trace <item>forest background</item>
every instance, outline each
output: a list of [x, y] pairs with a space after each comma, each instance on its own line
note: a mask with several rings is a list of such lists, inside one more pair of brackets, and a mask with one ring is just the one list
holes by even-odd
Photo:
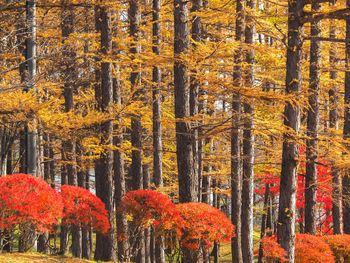
[[[0, 3], [0, 137], [0, 175], [18, 172], [33, 174], [43, 178], [53, 185], [70, 184], [93, 189], [105, 204], [111, 225], [114, 226], [114, 210], [128, 190], [153, 188], [168, 194], [176, 202], [204, 202], [222, 209], [231, 219], [236, 228], [236, 236], [232, 241], [233, 260], [251, 262], [253, 258], [253, 223], [261, 223], [272, 233], [277, 232], [277, 240], [287, 252], [290, 263], [294, 261], [295, 221], [299, 232], [315, 234], [350, 234], [350, 207], [348, 197], [350, 182], [348, 178], [350, 118], [348, 105], [350, 101], [350, 76], [348, 65], [350, 50], [349, 1], [261, 1], [249, 0], [135, 1], [91, 1], [68, 0], [55, 1], [35, 0], [31, 1], [9, 0]], [[112, 260], [114, 235], [97, 236], [97, 259]], [[116, 224], [126, 221], [120, 216]]]

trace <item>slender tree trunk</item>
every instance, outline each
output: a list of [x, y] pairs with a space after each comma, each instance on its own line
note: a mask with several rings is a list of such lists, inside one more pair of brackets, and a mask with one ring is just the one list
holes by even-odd
[[[346, 40], [345, 47], [346, 63], [345, 82], [344, 108], [344, 121], [343, 136], [346, 140], [350, 138], [350, 106], [349, 108], [350, 102], [350, 73], [349, 69], [350, 51], [350, 19], [346, 19]], [[342, 184], [343, 184], [342, 188], [343, 200], [343, 228], [344, 234], [350, 234], [350, 175], [349, 170], [346, 170], [343, 179]], [[350, 0], [346, 1], [347, 8], [350, 8]], [[347, 148], [349, 151], [350, 147], [347, 144]]]
[[[264, 208], [262, 217], [261, 228], [260, 240], [264, 238], [266, 234], [267, 224], [268, 215], [269, 203], [269, 199], [270, 191], [269, 193], [270, 185], [266, 183], [265, 187], [264, 204]], [[263, 251], [262, 242], [260, 242], [258, 258], [258, 263], [262, 263], [263, 257]]]
[[[131, 187], [133, 190], [142, 189], [143, 187], [142, 156], [142, 132], [141, 117], [138, 113], [134, 113], [131, 118], [131, 142], [132, 146], [137, 149], [132, 150], [132, 161], [130, 169], [130, 174], [132, 179], [132, 183]], [[130, 36], [134, 42], [130, 48], [130, 53], [134, 55], [134, 59], [136, 54], [140, 54], [141, 48], [140, 44], [138, 43], [140, 36], [140, 24], [141, 16], [140, 5], [139, 1], [135, 0], [129, 0], [129, 8], [128, 12], [129, 24], [129, 32]], [[130, 77], [130, 81], [135, 100], [140, 100], [142, 95], [142, 91], [140, 87], [141, 74], [140, 73], [140, 66], [138, 62], [132, 66], [132, 71]], [[136, 263], [145, 263], [145, 256], [144, 237], [143, 232], [137, 242], [139, 242], [139, 249], [138, 254], [136, 257]]]
[[[232, 119], [231, 144], [231, 204], [232, 202], [231, 211], [231, 220], [233, 225], [235, 225], [235, 236], [231, 239], [232, 261], [234, 263], [243, 263], [242, 253], [241, 232], [241, 193], [242, 181], [241, 158], [240, 154], [241, 150], [240, 128], [241, 116], [241, 95], [237, 93], [233, 95], [232, 102], [232, 111], [234, 115]], [[236, 4], [237, 19], [236, 20], [236, 33], [235, 40], [242, 43], [244, 31], [244, 0], [238, 0]], [[240, 47], [235, 53], [234, 58], [235, 63], [233, 77], [233, 82], [237, 89], [242, 86], [242, 51]]]
[[[64, 224], [61, 224], [60, 229], [60, 254], [67, 254], [69, 250], [69, 235], [68, 226]], [[61, 168], [61, 185], [65, 185], [68, 184], [67, 174], [65, 165], [62, 165]], [[62, 159], [64, 159], [64, 154], [62, 151]]]
[[[329, 126], [332, 133], [339, 129], [338, 121], [339, 117], [338, 106], [339, 102], [338, 93], [338, 86], [336, 82], [338, 77], [338, 73], [335, 69], [337, 65], [337, 49], [336, 45], [332, 45], [329, 54], [329, 58], [330, 66], [333, 70], [330, 71], [330, 78], [333, 82], [329, 91]], [[333, 230], [334, 234], [343, 234], [342, 209], [342, 197], [341, 199], [342, 187], [341, 175], [340, 171], [333, 167], [335, 163], [332, 163], [332, 208]], [[330, 32], [329, 38], [336, 38], [337, 34], [337, 28], [334, 21], [331, 21]]]
[[[154, 66], [152, 73], [152, 80], [153, 84], [152, 88], [153, 110], [153, 179], [156, 187], [163, 187], [162, 162], [162, 141], [161, 114], [161, 74], [159, 66]], [[152, 7], [153, 13], [152, 18], [153, 26], [153, 42], [152, 51], [157, 55], [161, 54], [160, 46], [161, 42], [160, 13], [161, 4], [161, 0], [152, 0]], [[154, 250], [155, 262], [160, 263], [165, 263], [165, 258], [163, 240], [161, 236], [158, 240], [154, 240]]]
[[[122, 151], [116, 150], [114, 152], [114, 174], [115, 194], [114, 198], [116, 207], [118, 207], [120, 203], [126, 192], [126, 187], [124, 165], [124, 155]], [[127, 236], [128, 227], [126, 218], [125, 214], [117, 213], [116, 216], [116, 222], [117, 236]], [[122, 262], [129, 260], [128, 249], [128, 241], [124, 240], [117, 239], [117, 252], [118, 260]], [[114, 95], [114, 101], [116, 105], [121, 106], [121, 90], [119, 76], [119, 67], [115, 63], [115, 70], [117, 74], [113, 81]], [[118, 134], [114, 138], [114, 145], [120, 148], [122, 147], [123, 141], [122, 130], [120, 130], [119, 124], [122, 122], [120, 117], [116, 120], [118, 124], [114, 127]]]
[[[295, 227], [297, 174], [299, 158], [299, 145], [297, 141], [297, 137], [300, 129], [300, 106], [287, 100], [284, 112], [284, 124], [289, 130], [284, 132], [284, 137], [282, 153], [282, 165], [280, 187], [279, 205], [277, 229], [277, 238], [278, 242], [287, 253], [287, 258], [290, 263], [294, 262], [295, 238]], [[301, 71], [302, 61], [302, 47], [303, 25], [299, 19], [302, 15], [304, 1], [300, 0], [288, 1], [288, 32], [286, 84], [286, 94], [295, 96], [297, 101], [302, 85]]]
[[[111, 150], [105, 150], [97, 161], [95, 170], [96, 194], [105, 204], [108, 215], [110, 226], [107, 234], [96, 233], [96, 245], [94, 259], [96, 260], [113, 261], [116, 259], [116, 253], [114, 231], [114, 213], [113, 190], [113, 173], [112, 175], [113, 158]], [[113, 96], [112, 73], [112, 63], [108, 62], [102, 61], [101, 66], [101, 111], [108, 114], [112, 111]], [[100, 5], [99, 7], [99, 18], [101, 34], [101, 51], [104, 56], [111, 54], [112, 46], [111, 17], [109, 7]], [[107, 120], [101, 124], [101, 145], [112, 145], [113, 141], [112, 137], [113, 129], [113, 121]]]
[[[191, 9], [192, 19], [191, 36], [193, 41], [192, 47], [195, 51], [197, 47], [197, 42], [201, 42], [201, 21], [200, 17], [196, 14], [201, 10], [202, 6], [202, 0], [192, 0], [192, 5]], [[198, 121], [192, 120], [193, 126], [191, 130], [192, 137], [193, 173], [194, 181], [197, 193], [199, 191], [199, 157], [198, 130], [196, 126], [198, 126]], [[197, 75], [197, 71], [195, 70], [191, 70], [190, 85], [190, 96], [189, 100], [190, 108], [190, 116], [195, 117], [199, 112], [199, 101], [198, 103], [199, 95], [199, 81]], [[198, 201], [198, 195], [197, 198]]]
[[[254, 258], [253, 251], [253, 201], [254, 179], [254, 135], [253, 131], [254, 127], [254, 105], [252, 101], [244, 103], [244, 111], [245, 113], [243, 135], [243, 171], [242, 190], [241, 231], [242, 255], [244, 263], [252, 263]], [[255, 25], [252, 16], [246, 16], [245, 41], [247, 46], [245, 62], [248, 64], [245, 73], [245, 86], [251, 89], [253, 88], [254, 76], [253, 66], [254, 62], [255, 53], [252, 46], [254, 43]], [[255, 0], [247, 0], [247, 7], [251, 9], [251, 12], [255, 12], [256, 4]]]
[[[307, 136], [306, 159], [305, 195], [305, 233], [316, 234], [317, 206], [316, 208], [317, 196], [317, 169], [318, 147], [319, 110], [319, 103], [321, 64], [321, 41], [311, 40], [310, 55], [310, 68], [309, 79], [310, 77], [309, 90], [310, 94], [308, 100], [310, 107], [308, 110], [307, 123]], [[321, 21], [311, 23], [311, 36], [317, 37], [321, 37]], [[312, 1], [312, 12], [321, 12], [321, 4]]]

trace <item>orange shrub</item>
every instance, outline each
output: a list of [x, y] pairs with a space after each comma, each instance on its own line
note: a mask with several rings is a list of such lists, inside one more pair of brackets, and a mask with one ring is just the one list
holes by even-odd
[[331, 263], [335, 262], [333, 257], [332, 251], [328, 245], [323, 239], [322, 237], [310, 235], [311, 234], [296, 234], [295, 255], [295, 263], [303, 263], [307, 262], [312, 263]]

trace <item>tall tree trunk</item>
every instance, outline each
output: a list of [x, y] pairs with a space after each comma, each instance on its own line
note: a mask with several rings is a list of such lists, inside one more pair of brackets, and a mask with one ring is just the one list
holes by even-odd
[[[188, 2], [180, 0], [174, 0], [174, 55], [175, 59], [174, 66], [174, 79], [175, 107], [176, 129], [176, 147], [179, 189], [179, 199], [180, 203], [191, 202], [195, 202], [197, 199], [196, 184], [193, 169], [193, 148], [190, 122], [183, 119], [190, 116], [190, 109], [189, 94], [190, 92], [188, 67], [182, 58], [186, 54], [189, 47]], [[183, 247], [183, 255], [182, 262], [189, 262], [193, 260], [190, 249]]]
[[[142, 157], [142, 130], [141, 117], [138, 113], [134, 113], [131, 118], [131, 145], [135, 148], [132, 152], [132, 161], [130, 169], [130, 173], [132, 180], [131, 190], [143, 189]], [[138, 42], [140, 37], [140, 24], [141, 16], [140, 5], [139, 1], [135, 0], [129, 0], [129, 8], [128, 12], [129, 24], [129, 32], [130, 36], [134, 42], [131, 45], [130, 49], [130, 53], [134, 55], [134, 59], [139, 53], [140, 55], [141, 47]], [[139, 63], [135, 63], [137, 64], [132, 65], [132, 71], [130, 77], [130, 81], [132, 89], [134, 93], [133, 98], [136, 100], [141, 99], [142, 93], [140, 86], [141, 75], [140, 72], [140, 67]], [[136, 257], [136, 263], [145, 263], [145, 256], [144, 237], [143, 232], [137, 242], [139, 243], [138, 247], [139, 247], [138, 255]]]
[[195, 202], [197, 198], [195, 180], [193, 173], [193, 158], [191, 128], [190, 122], [183, 119], [190, 116], [189, 93], [189, 80], [188, 67], [182, 59], [189, 47], [189, 36], [188, 13], [188, 3], [180, 0], [174, 0], [174, 29], [175, 33], [174, 46], [175, 59], [174, 68], [175, 109], [176, 127], [177, 161], [179, 181], [179, 200], [181, 203], [188, 202]]
[[[333, 82], [329, 90], [329, 125], [330, 129], [334, 129], [331, 132], [333, 133], [339, 129], [338, 121], [339, 117], [338, 106], [339, 102], [338, 93], [338, 86], [336, 82], [338, 77], [338, 73], [335, 69], [337, 65], [337, 49], [336, 45], [332, 45], [329, 54], [329, 59], [331, 71], [330, 72], [330, 78]], [[338, 169], [333, 167], [335, 163], [332, 163], [332, 208], [333, 230], [334, 234], [343, 234], [342, 209], [342, 197], [341, 199], [342, 187], [341, 174]], [[337, 38], [337, 28], [334, 21], [331, 21], [330, 32], [329, 38]]]
[[[346, 22], [346, 39], [345, 37], [346, 43], [345, 42], [346, 67], [347, 69], [345, 73], [345, 85], [344, 106], [344, 121], [343, 136], [346, 140], [350, 138], [350, 79], [350, 73], [349, 69], [350, 65], [350, 19], [347, 19]], [[350, 171], [346, 170], [342, 180], [343, 186], [342, 190], [343, 198], [343, 228], [344, 234], [350, 234]], [[350, 0], [346, 1], [347, 8], [350, 8]], [[347, 145], [347, 149], [350, 149], [350, 145]]]
[[[284, 113], [284, 124], [289, 130], [284, 132], [283, 136], [282, 163], [280, 186], [279, 205], [277, 231], [277, 238], [278, 242], [287, 253], [288, 262], [294, 262], [295, 238], [296, 193], [296, 186], [299, 157], [299, 145], [297, 141], [297, 137], [300, 129], [300, 107], [292, 102], [286, 101]], [[293, 1], [291, 0], [288, 3], [288, 33], [287, 56], [286, 89], [286, 94], [294, 96], [297, 102], [302, 85], [301, 69], [302, 63], [302, 38], [304, 30], [303, 25], [299, 19], [302, 15], [303, 5], [304, 1], [300, 0]]]
[[[241, 229], [242, 256], [245, 263], [252, 263], [254, 258], [253, 251], [253, 201], [254, 179], [254, 135], [253, 131], [254, 127], [254, 105], [252, 101], [244, 103], [245, 118], [243, 120], [244, 124], [243, 135], [243, 171], [242, 188]], [[247, 46], [245, 61], [247, 63], [247, 67], [245, 71], [245, 86], [253, 90], [254, 75], [254, 71], [253, 67], [255, 54], [253, 47], [254, 42], [255, 26], [253, 18], [249, 14], [246, 18], [245, 39]], [[256, 7], [256, 3], [255, 0], [247, 0], [247, 6], [253, 13]]]
[[[115, 194], [114, 198], [116, 207], [118, 206], [124, 196], [126, 192], [126, 187], [124, 165], [124, 156], [123, 152], [119, 150], [114, 150], [114, 160], [113, 164], [114, 174]], [[125, 214], [121, 213], [116, 213], [116, 227], [118, 236], [126, 235], [128, 230], [127, 220]], [[117, 239], [117, 252], [118, 260], [122, 262], [129, 260], [128, 249], [128, 241], [124, 240]], [[119, 106], [121, 106], [121, 91], [119, 75], [119, 67], [115, 63], [115, 69], [117, 76], [113, 79], [114, 99], [114, 103]], [[114, 145], [121, 149], [123, 142], [122, 129], [117, 125], [121, 123], [121, 118], [120, 115], [116, 121], [118, 123], [115, 127], [117, 134], [114, 138]]]
[[[156, 187], [163, 187], [162, 162], [162, 141], [161, 114], [161, 74], [159, 66], [154, 66], [152, 73], [152, 80], [153, 84], [152, 89], [153, 111], [153, 179]], [[161, 4], [161, 0], [153, 0], [152, 5], [153, 39], [153, 43], [152, 50], [154, 54], [159, 55], [161, 54], [160, 46], [161, 42], [160, 13]], [[161, 236], [158, 240], [154, 240], [154, 250], [155, 261], [158, 263], [165, 263], [165, 258], [163, 242], [163, 238]]]
[[[108, 215], [110, 226], [107, 234], [96, 233], [96, 237], [95, 260], [114, 261], [116, 258], [116, 253], [114, 231], [114, 213], [113, 190], [113, 176], [112, 172], [113, 158], [111, 150], [105, 150], [96, 162], [95, 176], [96, 186], [96, 195], [104, 202]], [[112, 111], [113, 96], [112, 73], [112, 63], [108, 62], [102, 61], [101, 66], [101, 111], [108, 114]], [[99, 7], [99, 19], [101, 34], [101, 52], [104, 56], [111, 55], [112, 46], [111, 20], [109, 7], [101, 5]], [[113, 121], [107, 120], [101, 124], [101, 145], [112, 145], [113, 141], [112, 137], [113, 129]]]
[[[194, 41], [192, 45], [194, 51], [197, 47], [197, 42], [201, 42], [201, 21], [200, 17], [196, 14], [201, 10], [202, 6], [202, 0], [192, 0], [191, 14], [193, 16], [191, 20], [192, 21], [191, 34], [192, 40]], [[192, 120], [193, 126], [191, 130], [192, 137], [193, 165], [193, 175], [196, 189], [196, 192], [199, 192], [199, 159], [198, 128], [195, 126], [198, 126], [198, 121]], [[197, 75], [197, 69], [191, 70], [190, 85], [190, 96], [189, 100], [190, 108], [190, 116], [195, 117], [199, 112], [199, 105], [198, 101], [199, 97], [199, 81]], [[198, 201], [198, 195], [197, 198]]]
[[[69, 49], [73, 47], [67, 47], [64, 52], [65, 58], [64, 64], [65, 68], [64, 73], [65, 76], [64, 81], [64, 91], [63, 93], [65, 101], [65, 111], [68, 112], [72, 111], [74, 107], [73, 93], [74, 89], [75, 69], [75, 52]], [[75, 150], [76, 146], [73, 138], [68, 138], [63, 144], [64, 151], [65, 155], [65, 161], [68, 161], [66, 166], [68, 179], [68, 184], [76, 186], [78, 185], [77, 177], [76, 160], [76, 155]], [[62, 38], [68, 38], [75, 31], [74, 20], [74, 14], [73, 10], [67, 10], [65, 7], [62, 13]], [[81, 230], [79, 226], [72, 225], [72, 254], [76, 257], [81, 258], [82, 254], [81, 235]]]
[[[27, 74], [28, 78], [26, 87], [27, 91], [31, 91], [35, 88], [36, 76], [36, 20], [36, 8], [37, 0], [26, 0], [26, 14], [27, 28], [26, 49], [26, 59], [27, 61], [26, 66]], [[37, 175], [37, 151], [36, 142], [37, 138], [36, 129], [33, 127], [31, 131], [27, 126], [26, 129], [26, 173], [28, 174]]]
[[[231, 204], [232, 202], [231, 211], [231, 220], [233, 225], [235, 225], [235, 236], [231, 239], [232, 261], [234, 263], [243, 263], [242, 253], [241, 232], [241, 193], [242, 181], [241, 158], [240, 154], [241, 150], [240, 128], [241, 116], [241, 95], [237, 93], [233, 95], [232, 102], [232, 111], [234, 115], [232, 119], [231, 144]], [[236, 31], [235, 40], [242, 43], [244, 32], [244, 0], [237, 0], [236, 7], [237, 18], [236, 19]], [[233, 75], [233, 82], [237, 89], [242, 86], [242, 49], [240, 48], [235, 52], [234, 59], [235, 65]]]
[[[321, 41], [311, 40], [310, 53], [309, 93], [310, 93], [308, 100], [309, 104], [307, 119], [307, 131], [306, 164], [305, 191], [305, 233], [316, 234], [317, 206], [316, 208], [317, 196], [317, 169], [318, 147], [319, 110], [320, 77], [321, 73]], [[321, 21], [311, 22], [311, 37], [321, 37]], [[312, 11], [317, 13], [321, 11], [321, 7], [320, 3], [312, 1]]]
[[[132, 184], [131, 188], [134, 190], [141, 189], [143, 188], [142, 161], [142, 132], [141, 117], [138, 113], [134, 113], [131, 119], [131, 140], [132, 146], [136, 148], [135, 150], [132, 150], [132, 162], [130, 172], [132, 179]], [[136, 42], [139, 42], [141, 13], [140, 8], [139, 1], [133, 0], [129, 0], [129, 8], [128, 12], [129, 24], [129, 32], [130, 36], [134, 42], [130, 48], [130, 53], [136, 55], [140, 53], [140, 44]], [[140, 74], [140, 66], [138, 62], [137, 64], [132, 66], [132, 72], [130, 76], [130, 79], [132, 90], [134, 93], [134, 99], [140, 99], [141, 95], [141, 90], [139, 86], [141, 77]]]

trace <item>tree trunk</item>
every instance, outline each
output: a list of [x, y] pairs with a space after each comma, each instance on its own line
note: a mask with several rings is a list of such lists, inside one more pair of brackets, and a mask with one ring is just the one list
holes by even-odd
[[[294, 103], [286, 101], [284, 113], [284, 125], [291, 130], [283, 132], [284, 139], [282, 153], [282, 165], [280, 187], [279, 205], [277, 231], [277, 238], [278, 242], [287, 253], [288, 262], [294, 262], [295, 238], [295, 227], [297, 174], [299, 158], [299, 145], [297, 142], [297, 138], [300, 128], [300, 107]], [[301, 69], [302, 63], [302, 47], [303, 25], [299, 19], [302, 15], [303, 5], [304, 1], [300, 0], [288, 1], [288, 37], [287, 54], [286, 91], [287, 95], [292, 95], [297, 101], [302, 87]]]
[[[241, 95], [237, 93], [233, 95], [232, 102], [232, 111], [234, 115], [232, 119], [231, 144], [231, 204], [232, 202], [231, 211], [231, 219], [232, 223], [235, 227], [235, 236], [231, 239], [232, 261], [234, 263], [242, 263], [243, 261], [242, 255], [241, 226], [241, 194], [242, 180], [241, 159], [240, 155], [241, 149], [240, 128], [241, 114]], [[236, 33], [235, 40], [241, 42], [243, 41], [244, 27], [244, 0], [238, 0], [236, 7], [237, 16], [236, 21]], [[237, 89], [242, 86], [242, 51], [240, 47], [235, 53], [234, 58], [235, 65], [233, 75], [233, 82]]]
[[[67, 47], [64, 52], [65, 58], [64, 64], [65, 68], [64, 73], [65, 76], [64, 81], [64, 91], [63, 93], [65, 101], [65, 111], [68, 112], [72, 111], [74, 107], [73, 93], [74, 89], [74, 85], [73, 81], [75, 77], [75, 52], [69, 49], [73, 47]], [[73, 138], [68, 138], [64, 143], [63, 147], [64, 149], [66, 165], [68, 180], [68, 184], [76, 186], [78, 185], [77, 177], [76, 160], [76, 154], [75, 150], [76, 146]], [[62, 38], [68, 38], [70, 34], [74, 33], [75, 29], [74, 22], [74, 14], [73, 10], [64, 9], [62, 12]], [[76, 257], [81, 258], [82, 254], [81, 235], [81, 231], [79, 226], [72, 225], [72, 254]]]
[[[63, 224], [61, 224], [60, 227], [60, 254], [62, 254], [63, 255], [68, 253], [69, 249], [69, 233], [67, 225]], [[61, 168], [61, 185], [65, 185], [68, 184], [66, 168], [65, 165], [62, 165]], [[64, 154], [62, 151], [62, 159], [64, 159]]]
[[[350, 73], [349, 69], [350, 51], [350, 19], [346, 19], [346, 39], [345, 48], [346, 62], [345, 83], [344, 108], [344, 121], [343, 136], [345, 140], [350, 139], [350, 106], [349, 108], [350, 102]], [[346, 170], [342, 181], [343, 185], [342, 191], [343, 197], [343, 228], [344, 234], [350, 234], [350, 171]], [[346, 0], [347, 8], [350, 8], [350, 0]], [[347, 144], [347, 148], [349, 151], [350, 147]]]
[[[317, 169], [318, 147], [319, 110], [319, 103], [321, 64], [321, 41], [311, 40], [310, 53], [310, 68], [309, 79], [310, 77], [309, 90], [310, 95], [308, 99], [309, 105], [307, 120], [307, 136], [306, 159], [305, 193], [305, 233], [316, 234], [317, 206], [316, 208], [317, 196]], [[311, 37], [321, 37], [321, 21], [311, 22]], [[321, 12], [321, 4], [312, 1], [312, 12]]]
[[[153, 111], [153, 179], [156, 187], [163, 187], [162, 162], [162, 139], [161, 116], [161, 74], [159, 66], [154, 66], [152, 73], [152, 80], [153, 84], [152, 89]], [[160, 49], [161, 39], [160, 16], [161, 0], [152, 0], [152, 9], [153, 13], [152, 18], [153, 26], [153, 45], [152, 50], [155, 55], [160, 55], [161, 51]], [[154, 248], [155, 250], [153, 254], [155, 262], [160, 263], [165, 263], [165, 256], [164, 251], [163, 238], [161, 237], [154, 241]]]
[[[119, 205], [126, 192], [125, 174], [124, 167], [124, 155], [122, 151], [116, 150], [114, 152], [114, 174], [115, 194], [114, 198], [116, 207], [116, 209]], [[122, 262], [129, 260], [129, 256], [127, 253], [129, 245], [127, 241], [118, 239], [117, 242], [117, 252], [118, 260]], [[128, 227], [126, 218], [125, 214], [117, 213], [116, 216], [116, 222], [117, 236], [126, 235]], [[117, 77], [113, 80], [114, 96], [114, 101], [116, 105], [121, 105], [121, 90], [119, 76], [118, 74]], [[114, 138], [114, 145], [118, 147], [122, 147], [123, 140], [122, 131], [119, 131], [120, 128], [118, 124], [114, 127], [118, 134]], [[119, 75], [119, 68], [115, 63], [115, 70]], [[119, 117], [116, 121], [120, 124], [122, 119]]]
[[[269, 193], [270, 185], [266, 183], [265, 187], [264, 204], [264, 208], [262, 217], [261, 228], [260, 240], [264, 238], [266, 234], [266, 233], [268, 218], [269, 201], [270, 197], [269, 199], [270, 191]], [[263, 251], [262, 242], [260, 241], [259, 251], [258, 258], [258, 263], [262, 263], [263, 261]]]
[[[96, 162], [95, 176], [96, 186], [96, 194], [102, 201], [105, 205], [108, 215], [110, 226], [107, 235], [97, 233], [96, 236], [95, 260], [114, 261], [116, 258], [116, 253], [114, 233], [114, 213], [113, 190], [113, 181], [112, 166], [113, 158], [111, 150], [105, 150]], [[102, 61], [101, 66], [101, 111], [108, 114], [112, 111], [113, 96], [112, 73], [112, 64], [109, 62]], [[99, 6], [99, 18], [98, 20], [100, 24], [99, 28], [101, 31], [101, 51], [103, 55], [110, 55], [112, 50], [112, 45], [111, 22], [110, 11], [108, 6]], [[101, 145], [112, 145], [113, 121], [107, 120], [101, 124]]]
[[181, 58], [187, 51], [189, 47], [189, 36], [188, 13], [188, 3], [180, 0], [174, 0], [174, 29], [175, 33], [174, 40], [174, 51], [175, 55], [174, 70], [175, 107], [176, 129], [177, 161], [179, 181], [179, 200], [181, 203], [188, 202], [195, 202], [197, 198], [195, 180], [193, 172], [193, 158], [191, 128], [190, 122], [183, 119], [190, 116], [189, 93], [189, 80], [188, 67]]
[[[341, 174], [339, 170], [333, 167], [335, 162], [332, 162], [332, 208], [333, 230], [334, 234], [343, 234], [342, 209], [342, 197], [341, 199], [342, 187]], [[336, 82], [338, 77], [338, 72], [335, 70], [330, 70], [330, 78], [333, 82], [329, 90], [329, 126], [333, 135], [339, 128], [338, 121], [339, 117], [338, 106], [339, 102], [338, 93], [338, 86]], [[337, 65], [337, 49], [336, 45], [332, 45], [329, 54], [330, 69], [335, 69]], [[331, 21], [330, 32], [329, 38], [337, 38], [337, 28], [334, 21]]]
[[[26, 88], [27, 91], [33, 90], [35, 88], [36, 76], [36, 20], [36, 8], [37, 0], [26, 0], [26, 14], [27, 28], [26, 49], [26, 61], [27, 59], [26, 68], [27, 72], [26, 76], [28, 76]], [[26, 173], [28, 174], [37, 175], [37, 150], [36, 143], [37, 138], [36, 129], [33, 127], [31, 131], [27, 126], [26, 129]]]
[[[130, 174], [132, 179], [131, 186], [132, 190], [143, 189], [142, 157], [142, 130], [141, 117], [138, 113], [134, 113], [131, 118], [131, 143], [134, 148], [136, 148], [132, 150], [132, 161], [130, 169]], [[135, 55], [140, 54], [140, 50], [141, 48], [138, 42], [140, 37], [140, 27], [141, 13], [139, 4], [139, 1], [135, 0], [129, 0], [129, 8], [128, 12], [129, 24], [129, 32], [130, 36], [135, 43], [131, 43], [130, 52], [135, 57]], [[142, 95], [142, 91], [140, 87], [139, 88], [141, 78], [140, 69], [140, 63], [136, 63], [132, 65], [132, 71], [130, 77], [130, 81], [132, 89], [134, 93], [133, 98], [135, 100], [140, 100]], [[144, 235], [143, 232], [137, 241], [139, 249], [138, 254], [136, 257], [136, 263], [145, 263], [145, 258]]]
[[[243, 135], [243, 173], [242, 188], [241, 229], [242, 257], [244, 263], [252, 263], [254, 258], [253, 251], [253, 201], [254, 179], [254, 135], [253, 131], [254, 127], [254, 105], [252, 101], [244, 103], [245, 118], [243, 120], [244, 124]], [[252, 46], [254, 43], [255, 25], [252, 16], [246, 16], [245, 41], [247, 47], [245, 61], [248, 65], [245, 71], [245, 86], [253, 90], [254, 75], [253, 68], [255, 52]], [[255, 12], [256, 4], [255, 0], [247, 0], [247, 7], [251, 9], [251, 12]]]
[[[192, 137], [193, 173], [194, 180], [197, 194], [199, 191], [199, 153], [198, 130], [198, 121], [192, 120], [193, 126], [191, 130]], [[192, 0], [192, 4], [191, 11], [193, 17], [191, 19], [192, 23], [191, 32], [191, 36], [193, 41], [192, 46], [194, 52], [197, 46], [197, 42], [201, 42], [201, 21], [200, 17], [196, 14], [201, 10], [202, 6], [202, 0]], [[195, 118], [195, 117], [199, 112], [199, 105], [198, 101], [199, 97], [199, 81], [197, 75], [197, 70], [191, 70], [190, 85], [190, 96], [189, 100], [190, 108], [190, 116]], [[198, 201], [198, 195], [197, 198]]]

